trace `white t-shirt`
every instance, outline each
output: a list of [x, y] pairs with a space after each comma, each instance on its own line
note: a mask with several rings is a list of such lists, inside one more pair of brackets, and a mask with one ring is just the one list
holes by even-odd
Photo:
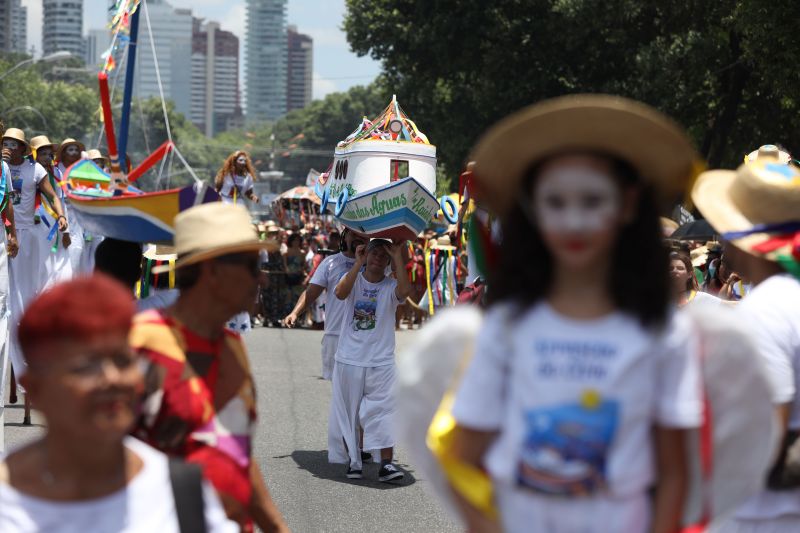
[[[142, 469], [123, 489], [102, 498], [78, 502], [54, 502], [25, 495], [6, 484], [0, 482], [0, 533], [26, 533], [30, 532], [81, 533], [90, 531], [122, 533], [180, 533], [166, 455], [131, 437], [126, 437], [125, 446], [141, 458], [144, 464]], [[203, 482], [204, 512], [208, 531], [212, 533], [232, 533], [240, 531], [238, 526], [227, 518], [215, 491], [208, 483]]]
[[246, 200], [246, 193], [253, 188], [253, 178], [249, 174], [245, 176], [234, 176], [228, 175], [224, 177], [222, 186], [220, 192], [223, 202], [230, 203], [234, 202], [234, 186], [236, 189], [236, 202]]
[[[615, 499], [632, 499], [645, 493], [655, 479], [652, 426], [687, 428], [700, 426], [702, 407], [696, 345], [688, 319], [674, 314], [661, 336], [643, 328], [635, 317], [617, 312], [597, 320], [577, 321], [560, 315], [544, 302], [521, 312], [507, 303], [490, 310], [476, 342], [474, 356], [457, 393], [453, 414], [460, 425], [477, 430], [501, 432], [488, 454], [486, 464], [491, 476], [508, 490], [536, 497], [549, 494], [569, 497], [594, 492]], [[525, 530], [522, 524], [507, 524], [509, 531]]]
[[349, 296], [344, 300], [346, 303], [335, 361], [355, 366], [372, 367], [394, 364], [395, 346], [395, 312], [400, 303], [395, 292], [397, 281], [386, 276], [380, 283], [370, 283], [364, 278], [363, 273], [359, 273]]
[[339, 300], [335, 294], [335, 287], [341, 279], [355, 264], [355, 259], [346, 257], [342, 252], [327, 257], [321, 262], [309, 283], [322, 287], [326, 290], [325, 313], [325, 335], [339, 335], [347, 305], [347, 300]]
[[38, 184], [47, 176], [47, 171], [39, 164], [25, 159], [21, 165], [9, 165], [12, 190], [10, 198], [14, 210], [15, 228], [20, 229], [34, 227], [35, 196]]
[[695, 291], [693, 298], [686, 304], [699, 305], [723, 305], [723, 300], [710, 294], [700, 291]]
[[[773, 389], [773, 403], [778, 404], [791, 404], [788, 428], [796, 430], [800, 428], [800, 281], [787, 274], [773, 276], [754, 287], [736, 307], [742, 324], [751, 335], [765, 364], [766, 372]], [[763, 491], [748, 501], [736, 514], [737, 518], [754, 519], [768, 519], [786, 515], [800, 515], [800, 489], [784, 491]]]

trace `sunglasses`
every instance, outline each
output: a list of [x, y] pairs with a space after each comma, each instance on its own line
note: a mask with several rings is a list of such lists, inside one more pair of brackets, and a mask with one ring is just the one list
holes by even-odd
[[260, 275], [260, 259], [257, 254], [247, 253], [239, 253], [237, 254], [231, 254], [220, 256], [215, 258], [215, 262], [225, 264], [243, 266], [251, 274], [256, 277]]

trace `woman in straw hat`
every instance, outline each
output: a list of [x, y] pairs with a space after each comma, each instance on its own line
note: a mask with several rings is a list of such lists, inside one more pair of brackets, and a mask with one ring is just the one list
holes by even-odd
[[[68, 229], [67, 220], [60, 201], [47, 177], [47, 172], [38, 162], [26, 157], [31, 151], [23, 131], [15, 128], [10, 128], [3, 133], [3, 159], [7, 162], [10, 173], [9, 203], [13, 205], [19, 252], [9, 264], [10, 284], [10, 307], [12, 324], [18, 323], [27, 304], [47, 283], [46, 261], [49, 248], [47, 243], [49, 230], [40, 221], [36, 211], [36, 198], [38, 193], [42, 193], [50, 202], [56, 214], [55, 224], [62, 233]], [[25, 373], [26, 363], [18, 345], [13, 336], [10, 346], [10, 357], [15, 374], [18, 377]], [[25, 416], [25, 422], [30, 423], [30, 416]]]
[[800, 429], [800, 287], [800, 168], [788, 163], [790, 158], [774, 146], [764, 146], [735, 171], [715, 170], [701, 174], [692, 192], [694, 204], [726, 241], [725, 257], [732, 267], [755, 285], [751, 291], [737, 306], [736, 310], [754, 339], [773, 386], [772, 399], [781, 421], [784, 437], [778, 458], [766, 478], [768, 489], [755, 496], [737, 511], [733, 520], [719, 530], [726, 532], [780, 533], [800, 531]]
[[[70, 216], [71, 231], [74, 238], [69, 249], [71, 264], [75, 274], [92, 272], [94, 268], [94, 258], [98, 246], [104, 237], [86, 232], [82, 227], [76, 217]], [[61, 191], [62, 197], [66, 197], [66, 187], [63, 181], [68, 168], [80, 160], [85, 152], [85, 146], [80, 142], [72, 138], [67, 138], [61, 143], [56, 154], [58, 163], [56, 169], [57, 175], [62, 184]]]
[[458, 427], [451, 450], [454, 458], [475, 468], [486, 468], [492, 480], [501, 527], [485, 516], [477, 502], [458, 492], [459, 507], [471, 529], [537, 532], [673, 532], [680, 526], [687, 483], [685, 431], [701, 424], [700, 380], [688, 320], [670, 313], [671, 299], [667, 254], [662, 245], [657, 200], [671, 200], [679, 196], [691, 179], [697, 155], [683, 131], [662, 115], [644, 105], [617, 97], [584, 94], [547, 101], [510, 116], [489, 130], [474, 149], [475, 175], [487, 204], [501, 217], [503, 239], [497, 262], [488, 274], [490, 306], [474, 348], [474, 356], [456, 393], [453, 416]]
[[[70, 279], [73, 275], [73, 271], [69, 249], [72, 243], [69, 230], [62, 233], [59, 239], [53, 220], [48, 221], [48, 215], [42, 213], [43, 220], [51, 228], [48, 240], [43, 241], [47, 284], [53, 284]], [[35, 161], [41, 165], [47, 172], [47, 179], [64, 207], [66, 199], [63, 194], [61, 186], [61, 174], [54, 166], [54, 158], [57, 145], [51, 142], [47, 136], [41, 135], [31, 139], [31, 147]], [[50, 207], [50, 215], [55, 215]], [[57, 215], [51, 217], [55, 219]]]

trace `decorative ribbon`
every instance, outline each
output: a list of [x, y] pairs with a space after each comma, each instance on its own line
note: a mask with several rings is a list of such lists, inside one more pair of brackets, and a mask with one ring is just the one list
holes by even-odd
[[431, 275], [431, 262], [432, 254], [425, 252], [425, 265], [427, 285], [427, 289], [429, 313], [432, 317], [435, 313], [433, 299], [432, 286], [430, 277]]
[[762, 224], [756, 225], [747, 230], [729, 232], [722, 234], [723, 238], [729, 241], [740, 239], [754, 234], [765, 233], [787, 234], [791, 233], [800, 232], [800, 221], [793, 221], [791, 222], [787, 222], [772, 224]]

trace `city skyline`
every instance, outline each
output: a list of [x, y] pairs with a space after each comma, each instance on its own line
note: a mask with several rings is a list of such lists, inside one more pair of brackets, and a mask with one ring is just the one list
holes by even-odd
[[[344, 33], [340, 28], [345, 10], [344, 0], [288, 0], [288, 23], [297, 26], [300, 32], [312, 36], [314, 43], [313, 98], [318, 99], [333, 92], [343, 91], [355, 85], [367, 85], [380, 73], [380, 64], [370, 58], [360, 58], [350, 51]], [[219, 23], [222, 30], [230, 31], [238, 37], [243, 47], [246, 42], [245, 25], [245, 0], [232, 0], [222, 4], [217, 0], [168, 0], [175, 8], [191, 8], [194, 16]], [[22, 0], [22, 5], [28, 8], [28, 48], [35, 46], [38, 55], [42, 52], [42, 0]], [[107, 0], [84, 0], [84, 33], [103, 27], [107, 8]], [[244, 72], [243, 63], [240, 70]]]

